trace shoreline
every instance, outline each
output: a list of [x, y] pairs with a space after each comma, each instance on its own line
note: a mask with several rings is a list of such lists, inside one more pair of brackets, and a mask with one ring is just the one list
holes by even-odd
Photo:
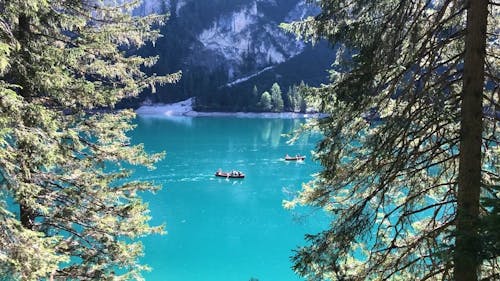
[[326, 114], [318, 113], [307, 113], [285, 112], [201, 112], [193, 110], [193, 98], [189, 98], [189, 99], [175, 103], [167, 104], [159, 104], [143, 105], [138, 108], [135, 111], [138, 116], [147, 117], [228, 117], [251, 118], [281, 118], [285, 119], [304, 118], [321, 118], [326, 116]]

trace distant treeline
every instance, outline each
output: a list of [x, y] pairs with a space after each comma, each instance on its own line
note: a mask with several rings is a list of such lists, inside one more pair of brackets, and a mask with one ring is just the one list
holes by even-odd
[[287, 90], [283, 91], [278, 83], [275, 82], [270, 89], [264, 89], [260, 90], [255, 84], [250, 92], [231, 93], [227, 92], [197, 96], [196, 99], [195, 110], [200, 111], [222, 111], [233, 112], [237, 111], [250, 112], [298, 112], [302, 113], [306, 112], [308, 105], [304, 96], [304, 90], [307, 86], [303, 81], [298, 85], [289, 86]]
[[[162, 35], [154, 44], [149, 43], [142, 47], [137, 53], [143, 56], [158, 56], [158, 63], [145, 71], [149, 74], [159, 74], [170, 73], [182, 70], [182, 80], [173, 85], [161, 85], [157, 87], [158, 92], [153, 94], [148, 90], [143, 91], [138, 98], [122, 101], [122, 107], [136, 107], [147, 98], [153, 102], [166, 103], [206, 94], [226, 92], [224, 86], [231, 80], [228, 76], [228, 65], [220, 62], [221, 58], [214, 55], [205, 53], [196, 36], [209, 27], [217, 18], [222, 17], [233, 11], [238, 11], [239, 7], [248, 4], [248, 0], [218, 0], [208, 1], [198, 0], [185, 2], [180, 11], [176, 11], [179, 0], [171, 0], [169, 6], [163, 4], [160, 13], [166, 13], [170, 14], [167, 24], [158, 27]], [[297, 2], [296, 0], [279, 0], [277, 6], [263, 2], [258, 3], [259, 11], [266, 13], [266, 17], [278, 23], [283, 20], [286, 14]], [[241, 71], [245, 73], [255, 73], [264, 66], [256, 66], [256, 54], [249, 51], [242, 56], [243, 64]], [[282, 82], [288, 86], [300, 80]], [[251, 85], [244, 84], [251, 90]], [[201, 55], [192, 57], [193, 53]], [[309, 83], [307, 76], [304, 80]]]
[[[150, 75], [159, 75], [182, 71], [182, 79], [175, 84], [157, 85], [155, 93], [148, 89], [143, 90], [137, 97], [125, 99], [117, 104], [117, 108], [137, 108], [146, 100], [155, 103], [170, 103], [194, 97], [199, 101], [198, 109], [208, 111], [222, 110], [233, 111], [266, 111], [265, 97], [263, 106], [257, 105], [263, 93], [267, 90], [271, 95], [271, 85], [277, 81], [284, 93], [282, 97], [284, 105], [282, 110], [276, 109], [280, 106], [270, 109], [274, 111], [300, 111], [300, 98], [296, 97], [288, 103], [286, 95], [295, 96], [288, 92], [288, 88], [303, 81], [313, 87], [327, 82], [328, 75], [325, 70], [329, 67], [329, 62], [333, 59], [334, 53], [325, 42], [320, 42], [314, 47], [308, 45], [302, 52], [280, 64], [269, 63], [262, 65], [257, 64], [258, 54], [253, 53], [251, 48], [241, 56], [242, 64], [237, 66], [240, 72], [233, 77], [229, 77], [231, 62], [211, 52], [207, 52], [197, 37], [203, 30], [208, 28], [219, 18], [224, 18], [249, 3], [245, 0], [186, 1], [180, 10], [175, 9], [179, 0], [172, 0], [169, 5], [163, 5], [161, 12], [171, 14], [166, 24], [158, 27], [162, 35], [155, 44], [149, 43], [145, 45], [139, 50], [131, 50], [130, 53], [134, 55], [138, 54], [145, 57], [158, 57], [158, 63], [148, 69], [143, 70]], [[258, 10], [265, 14], [263, 24], [269, 20], [277, 24], [282, 21], [288, 12], [297, 4], [297, 0], [278, 0], [276, 5], [265, 2], [257, 2]], [[270, 66], [274, 67], [246, 81], [228, 86], [231, 82], [256, 73]], [[254, 84], [257, 88], [257, 99], [253, 92]]]

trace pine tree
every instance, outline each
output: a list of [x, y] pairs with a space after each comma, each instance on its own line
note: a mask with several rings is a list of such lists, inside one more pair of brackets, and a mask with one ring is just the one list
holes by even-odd
[[273, 111], [280, 112], [282, 112], [284, 107], [284, 103], [282, 97], [281, 89], [278, 83], [274, 83], [271, 88], [271, 99], [272, 107]]
[[306, 93], [308, 90], [307, 91], [308, 86], [303, 82], [305, 81], [301, 81], [299, 85], [296, 89], [297, 98], [296, 96], [297, 101], [298, 111], [302, 113], [305, 113], [307, 109]]
[[[332, 83], [312, 90], [321, 103], [321, 111], [329, 113], [329, 117], [319, 120], [316, 126], [322, 130], [325, 138], [318, 145], [317, 156], [324, 168], [315, 181], [305, 186], [296, 199], [285, 204], [289, 207], [299, 204], [319, 206], [332, 213], [334, 217], [330, 228], [318, 234], [306, 237], [310, 244], [298, 250], [294, 260], [294, 270], [311, 280], [390, 280], [398, 278], [412, 280], [493, 280], [500, 275], [498, 253], [482, 256], [480, 217], [489, 214], [488, 209], [480, 206], [480, 192], [487, 198], [498, 198], [492, 187], [500, 185], [499, 149], [498, 47], [494, 42], [498, 41], [499, 12], [498, 5], [485, 0], [471, 1], [352, 1], [318, 0], [322, 11], [318, 16], [284, 26], [303, 37], [314, 41], [325, 38], [340, 47], [331, 73]], [[366, 114], [377, 111], [383, 121], [377, 123]]]
[[147, 77], [140, 69], [152, 65], [157, 59], [126, 55], [126, 49], [140, 47], [147, 41], [154, 41], [159, 34], [150, 25], [163, 22], [163, 17], [153, 16], [142, 18], [131, 17], [131, 12], [137, 2], [115, 4], [111, 1], [9, 1], [0, 0], [0, 254], [0, 276], [17, 280], [39, 280], [45, 278], [64, 280], [89, 280], [140, 279], [140, 272], [146, 268], [137, 261], [143, 250], [136, 238], [148, 234], [162, 232], [162, 227], [150, 227], [147, 206], [142, 202], [138, 193], [142, 191], [155, 191], [156, 187], [147, 182], [131, 182], [127, 180], [130, 173], [126, 168], [131, 165], [143, 165], [151, 167], [162, 155], [147, 155], [141, 145], [130, 145], [126, 132], [132, 128], [133, 112], [127, 110], [116, 112], [109, 110], [121, 98], [134, 96], [147, 87], [177, 81], [180, 74]]
[[258, 89], [256, 85], [254, 85], [252, 89], [252, 98], [255, 100], [259, 98]]
[[292, 86], [289, 86], [286, 93], [285, 92], [283, 96], [284, 106], [284, 111], [293, 112], [294, 107], [293, 100]]
[[261, 110], [266, 111], [271, 111], [272, 107], [272, 103], [271, 96], [269, 93], [270, 92], [264, 91], [266, 92], [262, 93], [259, 104]]
[[291, 111], [295, 112], [299, 112], [300, 110], [300, 101], [299, 99], [301, 98], [299, 94], [297, 85], [293, 84], [295, 85], [292, 85], [289, 91], [289, 94], [291, 102]]
[[252, 91], [249, 103], [249, 109], [252, 110], [258, 110], [259, 104], [260, 99], [261, 95], [259, 95], [259, 93], [258, 89], [256, 85], [254, 85]]

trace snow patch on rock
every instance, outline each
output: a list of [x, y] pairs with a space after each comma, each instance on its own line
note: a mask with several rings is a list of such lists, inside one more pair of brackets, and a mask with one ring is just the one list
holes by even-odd
[[180, 102], [169, 104], [162, 104], [144, 105], [135, 110], [136, 114], [141, 115], [145, 115], [178, 116], [185, 116], [193, 111], [193, 103], [194, 99], [192, 98]]
[[287, 119], [296, 118], [320, 118], [325, 116], [324, 114], [314, 113], [296, 113], [292, 112], [274, 113], [266, 112], [262, 113], [244, 112], [198, 112], [193, 110], [193, 106], [194, 98], [189, 98], [189, 99], [175, 103], [169, 104], [164, 104], [144, 105], [140, 107], [135, 111], [139, 116], [148, 117], [154, 117], [177, 118], [182, 116], [187, 117], [219, 117], [232, 116], [242, 118], [283, 118]]

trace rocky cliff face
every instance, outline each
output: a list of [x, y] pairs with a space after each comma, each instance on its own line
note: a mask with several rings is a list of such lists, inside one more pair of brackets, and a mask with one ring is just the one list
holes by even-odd
[[[255, 84], [263, 84], [258, 81], [260, 76], [292, 60], [310, 48], [290, 34], [286, 34], [278, 25], [282, 22], [289, 22], [317, 13], [318, 9], [302, 0], [144, 0], [143, 4], [134, 12], [140, 14], [160, 13], [169, 12], [171, 17], [163, 31], [167, 36], [156, 44], [156, 50], [146, 50], [147, 55], [159, 54], [161, 58], [158, 65], [153, 71], [157, 73], [170, 72], [180, 69], [184, 72], [183, 82], [170, 90], [174, 96], [186, 97], [199, 95], [198, 91], [217, 91], [223, 88], [232, 87], [253, 79]], [[280, 78], [280, 74], [276, 74], [276, 81]], [[267, 78], [268, 84], [272, 79]], [[198, 83], [205, 84], [198, 87]]]
[[[297, 55], [304, 49], [304, 43], [297, 41], [290, 35], [284, 33], [278, 26], [279, 22], [274, 21], [268, 17], [263, 9], [259, 9], [258, 2], [267, 2], [272, 5], [277, 5], [275, 1], [252, 1], [232, 12], [221, 15], [207, 28], [202, 31], [197, 37], [198, 42], [202, 44], [202, 52], [194, 53], [191, 58], [193, 63], [197, 62], [201, 62], [199, 55], [217, 58], [215, 66], [221, 65], [225, 65], [227, 69], [227, 78], [232, 81], [251, 74], [269, 66], [280, 64]], [[292, 19], [292, 16], [287, 15], [287, 19]]]

